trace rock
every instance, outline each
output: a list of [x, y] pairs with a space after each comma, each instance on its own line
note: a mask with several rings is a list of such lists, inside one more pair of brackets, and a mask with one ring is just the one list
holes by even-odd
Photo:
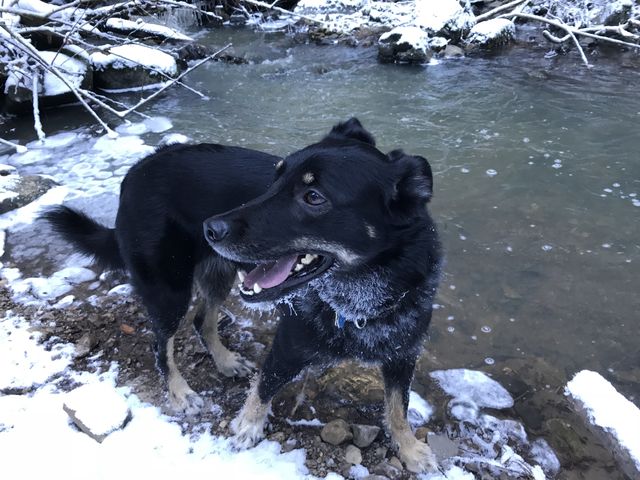
[[362, 455], [360, 449], [354, 445], [348, 445], [345, 452], [345, 459], [349, 464], [357, 465], [362, 463]]
[[458, 455], [460, 447], [459, 442], [451, 440], [446, 434], [433, 434], [428, 436], [428, 443], [438, 461], [441, 462], [447, 459]]
[[388, 463], [400, 471], [404, 470], [403, 469], [403, 467], [402, 462], [396, 457], [394, 456], [390, 458]]
[[105, 53], [101, 51], [91, 54], [90, 59], [94, 69], [94, 83], [96, 87], [103, 89], [132, 89], [144, 86], [163, 82], [178, 76], [179, 68], [176, 59], [163, 51], [142, 45], [126, 44], [117, 46], [107, 46], [101, 47]]
[[128, 421], [131, 414], [126, 401], [114, 388], [102, 382], [84, 385], [73, 390], [67, 394], [62, 407], [77, 427], [96, 441], [100, 443], [111, 433], [123, 427]]
[[324, 442], [337, 446], [344, 442], [352, 439], [353, 435], [346, 421], [341, 419], [337, 419], [326, 424], [322, 429], [320, 435]]
[[381, 475], [373, 474], [372, 475], [368, 475], [361, 480], [389, 480], [389, 478], [385, 476]]
[[420, 427], [416, 429], [415, 433], [415, 437], [419, 440], [424, 441], [427, 436], [430, 432], [430, 429], [426, 427]]
[[34, 201], [54, 186], [58, 184], [53, 180], [35, 175], [21, 176], [11, 173], [7, 175], [0, 173], [0, 214], [19, 208]]
[[366, 448], [371, 445], [378, 435], [380, 431], [380, 427], [371, 425], [365, 425], [356, 424], [352, 425], [353, 439], [353, 443], [357, 446], [361, 448]]
[[464, 54], [464, 50], [461, 48], [457, 46], [453, 45], [447, 45], [444, 50], [444, 58], [460, 58], [465, 56]]
[[76, 342], [75, 347], [76, 351], [75, 354], [76, 358], [82, 358], [88, 355], [94, 347], [98, 344], [98, 338], [90, 332], [86, 333]]
[[432, 37], [429, 41], [429, 48], [433, 51], [437, 53], [441, 52], [445, 49], [449, 42], [449, 40], [443, 37]]
[[398, 467], [391, 465], [388, 461], [383, 461], [372, 467], [372, 473], [386, 477], [392, 480], [399, 478], [402, 474], [402, 469], [396, 468]]
[[384, 459], [386, 457], [388, 450], [388, 448], [384, 446], [380, 446], [375, 449], [375, 453], [376, 457]]
[[515, 26], [512, 21], [502, 18], [496, 18], [486, 21], [480, 22], [473, 26], [467, 39], [468, 44], [473, 47], [478, 47], [486, 49], [494, 49], [506, 45], [514, 39], [515, 33]]
[[386, 63], [405, 63], [416, 64], [425, 63], [429, 61], [432, 55], [429, 45], [429, 39], [427, 33], [415, 26], [409, 26], [407, 27], [398, 27], [384, 34], [379, 38], [378, 47], [378, 57], [381, 62]]
[[432, 34], [439, 34], [443, 36], [449, 37], [454, 33], [464, 31], [469, 29], [472, 23], [473, 15], [465, 11], [457, 0], [440, 0], [436, 1], [416, 1], [414, 12], [415, 17], [414, 24]]
[[[93, 81], [92, 71], [87, 63], [81, 58], [72, 57], [60, 52], [40, 51], [40, 55], [48, 64], [56, 67], [66, 82], [76, 88], [91, 89]], [[31, 108], [33, 98], [32, 91], [32, 76], [24, 75], [15, 70], [10, 70], [5, 83], [6, 101], [6, 108], [12, 112], [18, 112]], [[70, 89], [61, 79], [49, 72], [45, 72], [38, 82], [38, 95], [40, 107], [50, 107], [78, 101]]]

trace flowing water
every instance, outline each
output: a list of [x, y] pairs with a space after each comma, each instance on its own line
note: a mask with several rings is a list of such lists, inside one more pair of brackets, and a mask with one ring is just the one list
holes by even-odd
[[[374, 50], [306, 45], [279, 34], [257, 34], [244, 30], [224, 30], [209, 33], [199, 41], [219, 45], [231, 40], [237, 53], [247, 53], [251, 65], [209, 64], [190, 75], [188, 83], [209, 95], [206, 101], [185, 90], [174, 89], [148, 108], [147, 114], [169, 116], [174, 130], [199, 141], [220, 142], [287, 154], [321, 137], [337, 121], [356, 115], [374, 135], [383, 151], [398, 148], [429, 158], [435, 174], [431, 210], [441, 229], [447, 262], [432, 326], [426, 364], [415, 376], [419, 385], [425, 368], [480, 368], [507, 381], [530, 372], [519, 392], [523, 398], [545, 389], [557, 392], [574, 373], [585, 368], [599, 371], [636, 404], [640, 403], [640, 281], [640, 68], [628, 69], [602, 61], [595, 69], [586, 70], [577, 58], [543, 59], [543, 52], [523, 50], [493, 58], [456, 60], [417, 68], [376, 64]], [[72, 182], [74, 177], [67, 174], [84, 147], [78, 146], [22, 167], [31, 172], [51, 173]], [[73, 129], [86, 130], [87, 117], [75, 109], [48, 113], [45, 122], [51, 133]], [[4, 138], [34, 138], [26, 121], [9, 120], [0, 130]], [[543, 431], [542, 423], [555, 414], [535, 411], [542, 407], [534, 402], [519, 413]], [[107, 157], [99, 159], [111, 180], [110, 192], [127, 169]], [[0, 162], [21, 165], [16, 156], [0, 158]], [[151, 133], [144, 138], [151, 146], [160, 136]]]

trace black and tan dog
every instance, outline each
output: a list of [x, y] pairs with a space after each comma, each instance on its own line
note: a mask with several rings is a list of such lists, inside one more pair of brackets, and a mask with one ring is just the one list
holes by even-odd
[[253, 151], [213, 145], [168, 147], [135, 165], [123, 182], [115, 232], [102, 227], [80, 213], [61, 207], [47, 215], [57, 230], [84, 252], [94, 255], [104, 266], [127, 269], [151, 316], [157, 336], [158, 365], [167, 376], [170, 396], [176, 406], [188, 409], [198, 404], [197, 395], [189, 388], [173, 363], [173, 335], [186, 312], [194, 283], [205, 301], [196, 314], [196, 327], [223, 374], [247, 373], [247, 363], [221, 346], [217, 333], [217, 307], [227, 295], [238, 270], [240, 295], [248, 304], [277, 303], [282, 315], [273, 345], [238, 417], [232, 425], [236, 447], [250, 447], [262, 438], [271, 400], [281, 387], [310, 365], [330, 365], [344, 359], [355, 359], [380, 366], [384, 377], [386, 421], [401, 458], [412, 472], [432, 469], [436, 463], [428, 445], [415, 439], [406, 418], [410, 385], [430, 320], [440, 267], [440, 247], [436, 230], [425, 206], [432, 195], [432, 175], [428, 162], [422, 157], [406, 155], [399, 149], [384, 155], [356, 118], [335, 126], [325, 139], [283, 159]]

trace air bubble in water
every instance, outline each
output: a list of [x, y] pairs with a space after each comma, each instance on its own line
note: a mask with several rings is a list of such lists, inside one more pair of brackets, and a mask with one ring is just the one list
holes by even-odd
[[484, 333], [490, 333], [492, 330], [493, 329], [489, 326], [485, 326], [487, 325], [481, 327], [481, 331]]

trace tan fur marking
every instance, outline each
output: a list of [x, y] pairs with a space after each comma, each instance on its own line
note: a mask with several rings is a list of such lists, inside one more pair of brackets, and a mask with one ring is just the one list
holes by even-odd
[[167, 356], [168, 374], [167, 378], [169, 398], [170, 403], [173, 409], [179, 411], [185, 411], [188, 413], [195, 413], [202, 405], [202, 401], [198, 395], [190, 388], [188, 384], [179, 371], [175, 362], [174, 353], [174, 341], [175, 337], [171, 337], [167, 343]]
[[405, 412], [401, 392], [395, 389], [390, 391], [385, 392], [385, 419], [391, 433], [392, 439], [397, 445], [400, 459], [404, 462], [408, 470], [416, 473], [433, 470], [437, 468], [436, 460], [428, 445], [416, 439], [408, 423]]
[[232, 352], [225, 347], [220, 340], [218, 329], [218, 308], [214, 307], [208, 309], [205, 315], [201, 331], [202, 338], [212, 356], [218, 370], [225, 376], [246, 376], [250, 371], [253, 365], [236, 352]]
[[312, 184], [314, 182], [315, 178], [314, 174], [310, 172], [308, 172], [304, 174], [302, 178], [303, 183], [307, 184], [308, 185]]
[[237, 448], [249, 448], [255, 445], [258, 441], [264, 437], [264, 429], [270, 408], [270, 402], [265, 404], [261, 402], [258, 391], [259, 375], [253, 381], [246, 400], [241, 410], [236, 418], [231, 422], [231, 428], [235, 435], [233, 442]]

